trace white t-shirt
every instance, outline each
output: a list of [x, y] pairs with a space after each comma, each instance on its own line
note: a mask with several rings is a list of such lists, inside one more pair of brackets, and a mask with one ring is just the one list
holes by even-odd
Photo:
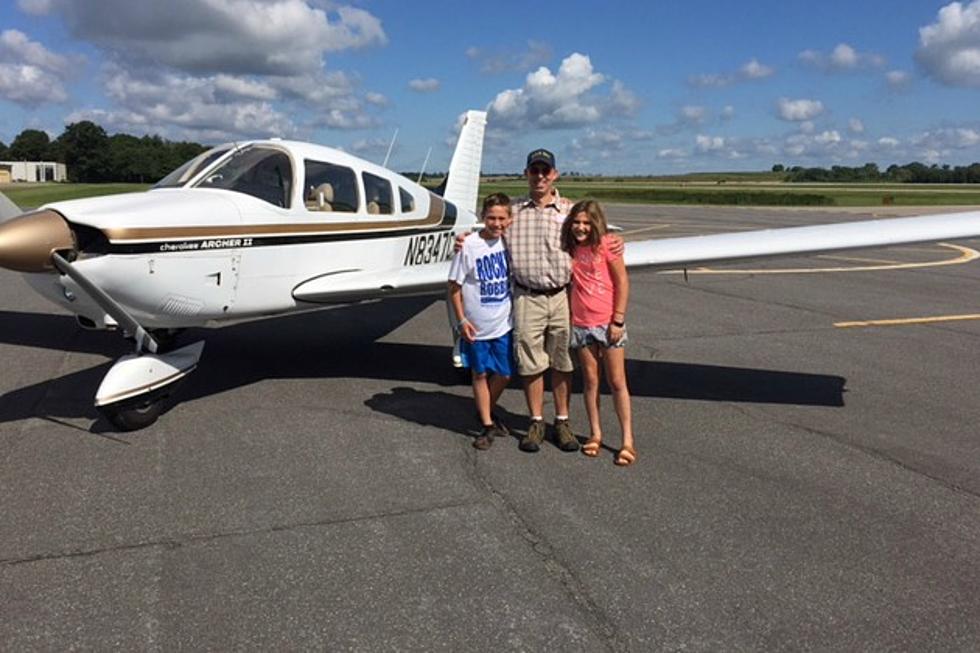
[[508, 255], [502, 238], [486, 240], [478, 234], [465, 239], [462, 248], [454, 257], [450, 267], [449, 280], [458, 283], [462, 288], [462, 297], [465, 317], [476, 329], [476, 340], [486, 340], [499, 337], [511, 330], [511, 294]]

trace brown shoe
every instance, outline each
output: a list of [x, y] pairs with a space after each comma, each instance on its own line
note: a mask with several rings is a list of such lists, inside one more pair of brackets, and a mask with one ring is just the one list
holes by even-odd
[[526, 434], [519, 444], [519, 449], [526, 452], [537, 452], [544, 439], [545, 433], [545, 424], [541, 421], [532, 421]]
[[492, 446], [496, 430], [495, 427], [484, 427], [481, 433], [473, 442], [473, 447], [479, 450], [487, 450]]
[[566, 452], [573, 452], [578, 450], [580, 445], [577, 439], [572, 432], [571, 428], [567, 419], [555, 420], [554, 424], [556, 441], [559, 449]]

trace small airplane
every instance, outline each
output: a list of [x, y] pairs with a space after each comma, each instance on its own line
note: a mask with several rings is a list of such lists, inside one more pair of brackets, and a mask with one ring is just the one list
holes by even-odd
[[[480, 225], [476, 212], [486, 112], [467, 111], [442, 193], [434, 192], [390, 170], [333, 148], [277, 139], [220, 145], [183, 164], [146, 192], [51, 203], [25, 215], [0, 194], [0, 267], [22, 272], [33, 290], [75, 315], [81, 327], [121, 331], [135, 342], [135, 351], [119, 359], [105, 375], [95, 395], [95, 406], [118, 430], [135, 430], [155, 423], [176, 383], [197, 368], [205, 341], [176, 347], [176, 335], [183, 329], [226, 321], [304, 311], [330, 304], [350, 304], [398, 295], [444, 293], [455, 236]], [[850, 249], [980, 236], [980, 212], [963, 213], [628, 242], [625, 257], [627, 266], [667, 269]]]

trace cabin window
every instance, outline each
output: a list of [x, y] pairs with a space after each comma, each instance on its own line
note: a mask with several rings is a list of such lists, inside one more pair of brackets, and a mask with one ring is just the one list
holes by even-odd
[[391, 184], [384, 178], [365, 172], [362, 175], [365, 191], [366, 208], [369, 214], [393, 214], [393, 204]]
[[414, 197], [407, 191], [403, 188], [399, 187], [399, 191], [401, 208], [401, 213], [409, 213], [415, 210], [415, 206]]
[[355, 174], [352, 169], [324, 162], [305, 160], [305, 205], [308, 210], [313, 211], [356, 212], [358, 205], [358, 193]]
[[209, 150], [188, 161], [167, 175], [153, 186], [156, 188], [170, 188], [182, 186], [204, 169], [209, 166], [220, 157], [227, 153], [232, 148], [225, 146]]
[[236, 153], [207, 176], [198, 186], [202, 188], [219, 188], [244, 193], [283, 208], [289, 208], [293, 176], [289, 157], [283, 152], [277, 149], [258, 147], [250, 147]]

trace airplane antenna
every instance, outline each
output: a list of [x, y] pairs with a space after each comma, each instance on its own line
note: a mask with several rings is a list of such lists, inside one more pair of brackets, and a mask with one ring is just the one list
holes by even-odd
[[398, 134], [399, 129], [396, 128], [393, 135], [388, 148], [386, 155], [382, 164], [382, 167], [387, 167], [388, 161]]
[[421, 169], [416, 183], [421, 183], [422, 177], [424, 176], [424, 172], [431, 154], [432, 149], [431, 145], [428, 150]]

